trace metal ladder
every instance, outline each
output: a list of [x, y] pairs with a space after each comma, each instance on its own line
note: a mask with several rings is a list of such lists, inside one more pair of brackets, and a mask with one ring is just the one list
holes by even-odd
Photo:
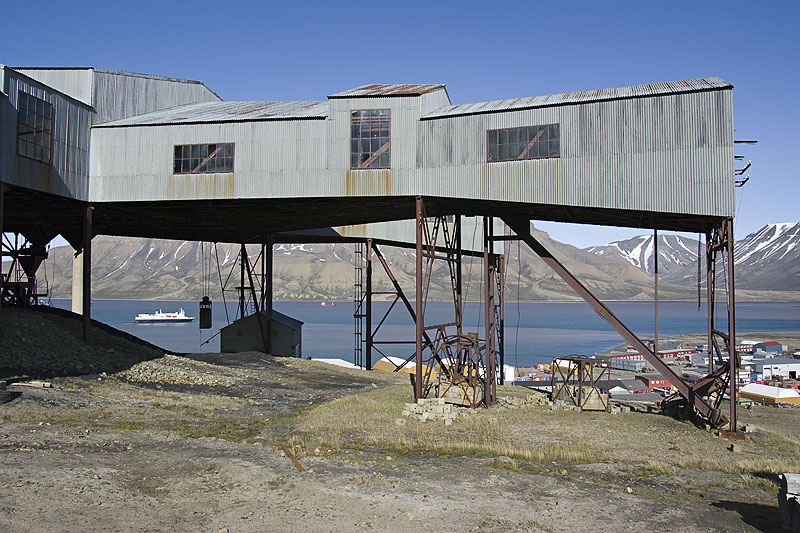
[[354, 248], [354, 355], [354, 364], [363, 368], [363, 333], [365, 313], [364, 306], [364, 263], [365, 243], [355, 243]]

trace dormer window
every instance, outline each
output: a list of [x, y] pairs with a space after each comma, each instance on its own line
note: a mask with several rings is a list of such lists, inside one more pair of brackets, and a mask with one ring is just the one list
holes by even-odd
[[390, 168], [390, 109], [371, 109], [369, 110], [355, 110], [351, 112], [351, 169], [383, 169]]

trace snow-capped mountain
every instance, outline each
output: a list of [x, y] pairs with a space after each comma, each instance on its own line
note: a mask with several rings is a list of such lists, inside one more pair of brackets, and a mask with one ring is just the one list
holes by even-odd
[[800, 222], [769, 224], [752, 233], [736, 243], [734, 254], [736, 281], [738, 287], [757, 290], [800, 290]]
[[[800, 222], [769, 224], [736, 242], [734, 251], [736, 284], [738, 289], [780, 291], [800, 291]], [[675, 235], [659, 235], [659, 272], [664, 281], [682, 285], [693, 285], [697, 283], [698, 240]], [[584, 249], [599, 256], [621, 258], [645, 272], [653, 274], [653, 235], [642, 235], [628, 239]], [[702, 243], [700, 247], [701, 265], [701, 284], [705, 276], [705, 247]]]
[[[645, 272], [650, 274], [654, 273], [654, 263], [655, 251], [653, 234], [637, 236], [629, 239], [613, 242], [603, 246], [596, 246], [583, 249], [600, 256], [607, 257], [621, 258]], [[696, 265], [698, 250], [698, 240], [688, 238], [673, 234], [663, 234], [658, 236], [658, 252], [659, 258], [658, 267], [660, 275], [669, 275], [689, 265]], [[701, 249], [701, 257], [705, 251]]]

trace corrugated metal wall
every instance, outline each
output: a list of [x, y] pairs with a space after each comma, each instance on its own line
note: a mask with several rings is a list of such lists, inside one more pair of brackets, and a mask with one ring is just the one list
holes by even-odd
[[[731, 90], [727, 89], [583, 103], [504, 112], [421, 120], [423, 99], [416, 97], [333, 98], [329, 103], [329, 119], [188, 125], [94, 128], [92, 144], [92, 196], [93, 201], [210, 198], [255, 198], [419, 195], [714, 216], [734, 216], [733, 133]], [[486, 163], [486, 131], [490, 129], [560, 123], [560, 158], [494, 163]], [[350, 110], [386, 107], [391, 110], [391, 169], [350, 171], [349, 166]], [[174, 144], [236, 142], [235, 174], [215, 177], [208, 175], [172, 176], [171, 169]]]
[[24, 74], [38, 81], [78, 100], [90, 106], [94, 104], [93, 89], [93, 70], [90, 66], [85, 68], [15, 68], [15, 70]]
[[[89, 127], [91, 110], [88, 106], [11, 69], [4, 69], [4, 84], [11, 107], [11, 127], [6, 130], [13, 136], [13, 142], [4, 142], [5, 150], [11, 149], [13, 163], [8, 182], [33, 189], [84, 200], [88, 199], [89, 149]], [[16, 155], [16, 115], [18, 91], [25, 92], [50, 103], [53, 108], [51, 159], [51, 165]]]
[[88, 68], [21, 68], [15, 70], [93, 107], [95, 111], [92, 115], [92, 123], [97, 124], [163, 109], [197, 102], [220, 101], [220, 98], [200, 82], [86, 67]]
[[221, 99], [201, 83], [96, 69], [94, 73], [94, 107], [97, 113], [92, 123], [97, 124], [163, 109], [196, 102], [218, 101]]
[[[721, 216], [734, 216], [732, 103], [730, 89], [644, 98], [628, 99], [420, 121], [418, 163], [425, 171], [428, 194], [443, 190], [448, 184], [459, 183], [455, 196], [508, 201]], [[493, 163], [486, 163], [486, 130], [491, 129], [559, 123], [561, 158]]]

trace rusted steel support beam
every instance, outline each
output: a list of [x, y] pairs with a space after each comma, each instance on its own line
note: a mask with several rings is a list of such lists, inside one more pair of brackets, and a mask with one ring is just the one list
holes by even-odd
[[[395, 290], [396, 295], [399, 297], [415, 324], [417, 319], [415, 310], [406, 296], [399, 283], [390, 268], [387, 261], [380, 251], [377, 245], [373, 243], [373, 250], [376, 256], [390, 280]], [[423, 336], [426, 346], [432, 345], [432, 340], [423, 328]], [[376, 331], [383, 322], [382, 320]]]
[[658, 230], [654, 228], [654, 339], [653, 350], [657, 355], [659, 344], [659, 323], [658, 319], [659, 295], [659, 285], [658, 287], [659, 278], [658, 265], [659, 261], [658, 246]]
[[[2, 251], [2, 239], [3, 231], [4, 211], [5, 183], [0, 180], [0, 252]], [[2, 308], [3, 280], [4, 276], [2, 270], [2, 253], [0, 253], [0, 309]]]
[[714, 357], [722, 358], [722, 353], [719, 348], [716, 337], [714, 335], [714, 328], [716, 309], [717, 305], [716, 298], [717, 270], [717, 249], [714, 245], [714, 240], [717, 232], [706, 233], [706, 299], [708, 307], [708, 374], [714, 374]]
[[422, 399], [423, 391], [423, 381], [422, 368], [423, 352], [424, 316], [423, 283], [423, 243], [424, 207], [422, 197], [416, 197], [416, 285], [415, 289], [416, 305], [416, 314], [415, 318], [416, 334], [416, 355], [415, 378], [415, 399]]
[[82, 321], [83, 341], [89, 342], [91, 334], [91, 254], [92, 232], [92, 220], [93, 208], [89, 205], [84, 209], [83, 232], [83, 247], [82, 251], [83, 257], [83, 268], [82, 291], [83, 300], [82, 305]]
[[738, 369], [739, 357], [736, 351], [735, 334], [735, 302], [734, 279], [734, 245], [733, 222], [733, 218], [729, 218], [723, 223], [725, 227], [727, 252], [725, 257], [726, 263], [728, 307], [728, 336], [726, 340], [729, 356], [730, 405], [729, 428], [731, 432], [737, 432], [737, 412], [738, 396], [737, 392]]
[[708, 419], [712, 424], [717, 425], [721, 420], [719, 411], [713, 408], [701, 397], [695, 394], [693, 390], [654, 353], [601, 302], [576, 278], [540, 243], [529, 232], [530, 221], [525, 219], [509, 218], [503, 217], [506, 223], [519, 237], [579, 295], [592, 307], [597, 314], [607, 322], [626, 340], [643, 355], [648, 362], [677, 388], [679, 393], [704, 417]]
[[484, 242], [483, 247], [484, 252], [483, 265], [484, 285], [485, 341], [484, 363], [485, 367], [484, 402], [486, 406], [494, 404], [496, 400], [496, 354], [495, 293], [496, 271], [492, 237], [493, 237], [493, 217], [483, 217]]
[[366, 338], [365, 346], [366, 350], [366, 370], [372, 370], [372, 354], [373, 342], [372, 319], [372, 248], [373, 246], [372, 239], [368, 239], [366, 247], [366, 300], [365, 304]]
[[272, 350], [271, 342], [272, 338], [273, 306], [273, 272], [274, 268], [273, 257], [273, 248], [274, 242], [272, 233], [268, 233], [266, 239], [262, 259], [264, 267], [264, 274], [262, 280], [264, 287], [263, 291], [264, 295], [262, 298], [262, 306], [266, 311], [266, 345], [267, 353], [271, 354]]

